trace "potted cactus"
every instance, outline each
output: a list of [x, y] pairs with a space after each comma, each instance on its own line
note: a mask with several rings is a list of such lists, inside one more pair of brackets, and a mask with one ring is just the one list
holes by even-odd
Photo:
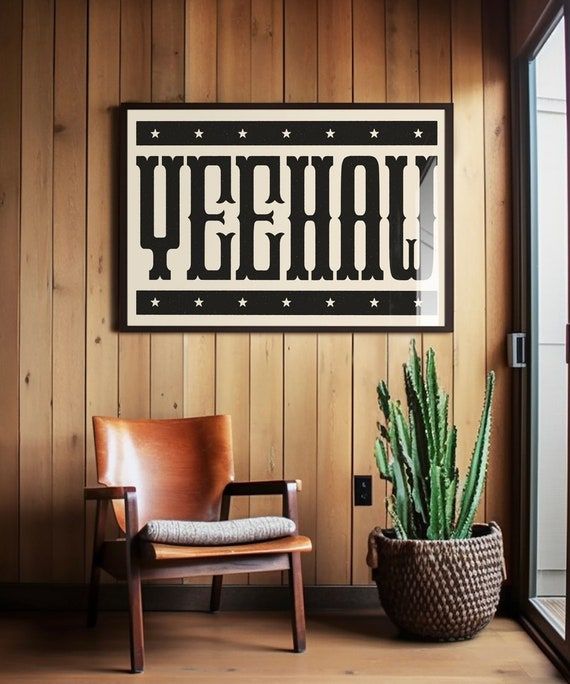
[[404, 367], [407, 410], [391, 398], [387, 385], [382, 380], [377, 389], [379, 407], [384, 420], [378, 424], [379, 434], [375, 444], [375, 457], [380, 476], [392, 484], [392, 490], [385, 503], [394, 527], [386, 530], [375, 528], [370, 535], [367, 561], [377, 583], [381, 602], [389, 618], [406, 633], [435, 640], [455, 640], [471, 638], [491, 620], [497, 608], [504, 573], [502, 535], [496, 523], [474, 524], [474, 519], [486, 479], [491, 425], [491, 414], [495, 377], [492, 371], [488, 374], [480, 424], [467, 475], [461, 489], [456, 461], [457, 428], [448, 422], [449, 396], [439, 387], [434, 349], [427, 350], [425, 372], [412, 339], [409, 358]]

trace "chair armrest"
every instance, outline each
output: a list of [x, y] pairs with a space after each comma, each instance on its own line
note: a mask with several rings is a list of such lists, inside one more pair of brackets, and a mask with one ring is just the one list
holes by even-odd
[[301, 480], [270, 480], [268, 481], [234, 482], [230, 482], [226, 487], [224, 491], [224, 495], [235, 496], [265, 495], [284, 495], [288, 490], [300, 491], [302, 487]]
[[132, 486], [120, 486], [108, 487], [105, 486], [101, 487], [90, 487], [84, 488], [84, 500], [101, 500], [124, 499], [126, 494], [136, 492], [136, 487]]
[[104, 539], [105, 523], [109, 501], [117, 499], [124, 501], [125, 513], [125, 534], [128, 548], [131, 542], [139, 531], [138, 520], [138, 512], [136, 486], [119, 486], [109, 487], [103, 486], [103, 487], [84, 488], [84, 496], [85, 500], [95, 500], [97, 503], [96, 524], [95, 543], [95, 549], [99, 549]]
[[123, 499], [125, 507], [127, 554], [130, 558], [131, 550], [131, 541], [137, 530], [132, 528], [138, 523], [136, 496], [136, 488], [132, 486], [122, 486], [108, 487], [84, 487], [84, 500], [91, 500], [96, 501], [95, 526], [93, 541], [93, 573], [96, 566], [101, 566], [101, 553], [105, 539], [105, 533], [109, 504], [111, 500]]
[[297, 492], [301, 490], [302, 485], [301, 480], [276, 480], [272, 481], [230, 482], [225, 488], [223, 494], [221, 519], [228, 519], [230, 498], [234, 496], [265, 495], [281, 495], [283, 499], [283, 516], [289, 518], [294, 521], [298, 530], [298, 515]]

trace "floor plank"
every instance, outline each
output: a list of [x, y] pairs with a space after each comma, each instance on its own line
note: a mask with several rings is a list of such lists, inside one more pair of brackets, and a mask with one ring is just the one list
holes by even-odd
[[[515, 622], [499, 617], [474, 640], [453, 644], [432, 644], [402, 640], [378, 609], [357, 613], [331, 613], [311, 616], [308, 620], [308, 651], [304, 654], [291, 653], [289, 618], [286, 613], [263, 612], [253, 613], [233, 612], [209, 614], [203, 612], [173, 613], [146, 613], [145, 618], [147, 652], [145, 682], [161, 683], [186, 681], [205, 682], [221, 681], [330, 683], [347, 681], [363, 683], [498, 682], [558, 682], [563, 680], [538, 648]], [[128, 663], [128, 644], [126, 614], [104, 613], [94, 631], [83, 628], [83, 614], [79, 613], [14, 613], [0, 617], [0, 643], [4, 645], [0, 674], [1, 682], [39, 682], [43, 684], [123, 681]]]

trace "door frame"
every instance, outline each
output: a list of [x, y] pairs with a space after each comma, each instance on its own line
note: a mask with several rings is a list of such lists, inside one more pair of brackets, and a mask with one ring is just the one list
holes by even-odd
[[[533, 220], [531, 199], [536, 176], [533, 166], [533, 122], [530, 115], [530, 85], [531, 63], [550, 35], [554, 27], [563, 16], [565, 24], [566, 75], [567, 93], [570, 93], [570, 0], [551, 0], [525, 42], [513, 65], [512, 81], [513, 169], [513, 322], [514, 330], [526, 333], [528, 350], [532, 348], [531, 240]], [[512, 598], [515, 610], [525, 628], [566, 677], [570, 679], [570, 610], [566, 611], [565, 639], [529, 599], [530, 584], [534, 563], [531, 552], [535, 545], [534, 530], [531, 523], [532, 503], [535, 499], [536, 478], [533, 478], [532, 445], [531, 385], [534, 369], [533, 360], [527, 352], [526, 367], [512, 371], [513, 411], [513, 453], [519, 455], [515, 460], [513, 491], [514, 515], [513, 594]], [[567, 115], [567, 150], [569, 191], [570, 187], [570, 117]], [[568, 530], [570, 530], [570, 474], [568, 480]], [[570, 543], [567, 543], [567, 568], [570, 568]], [[570, 571], [566, 583], [566, 594], [569, 598]], [[567, 364], [568, 360], [568, 337], [567, 333]], [[570, 408], [570, 396], [566, 404]]]

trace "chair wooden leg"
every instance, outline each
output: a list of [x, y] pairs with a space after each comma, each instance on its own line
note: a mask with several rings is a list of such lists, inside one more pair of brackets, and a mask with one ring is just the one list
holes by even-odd
[[223, 581], [223, 575], [214, 575], [212, 581], [211, 593], [210, 604], [210, 611], [215, 612], [219, 611], [220, 607], [221, 599], [221, 593]]
[[92, 564], [90, 582], [88, 596], [87, 619], [87, 627], [94, 627], [97, 622], [100, 575], [101, 571], [100, 567], [93, 560]]
[[101, 569], [99, 562], [99, 555], [103, 544], [107, 514], [109, 501], [98, 501], [95, 516], [95, 526], [93, 542], [93, 548], [91, 564], [91, 573], [88, 597], [87, 626], [94, 627], [97, 621], [98, 607], [99, 589]]
[[142, 599], [140, 570], [135, 567], [131, 567], [127, 574], [128, 595], [129, 603], [129, 624], [131, 667], [132, 673], [139, 673], [144, 671], [144, 641]]
[[293, 643], [294, 651], [298, 653], [306, 651], [306, 636], [303, 587], [301, 557], [299, 552], [290, 553], [289, 584], [290, 588]]

